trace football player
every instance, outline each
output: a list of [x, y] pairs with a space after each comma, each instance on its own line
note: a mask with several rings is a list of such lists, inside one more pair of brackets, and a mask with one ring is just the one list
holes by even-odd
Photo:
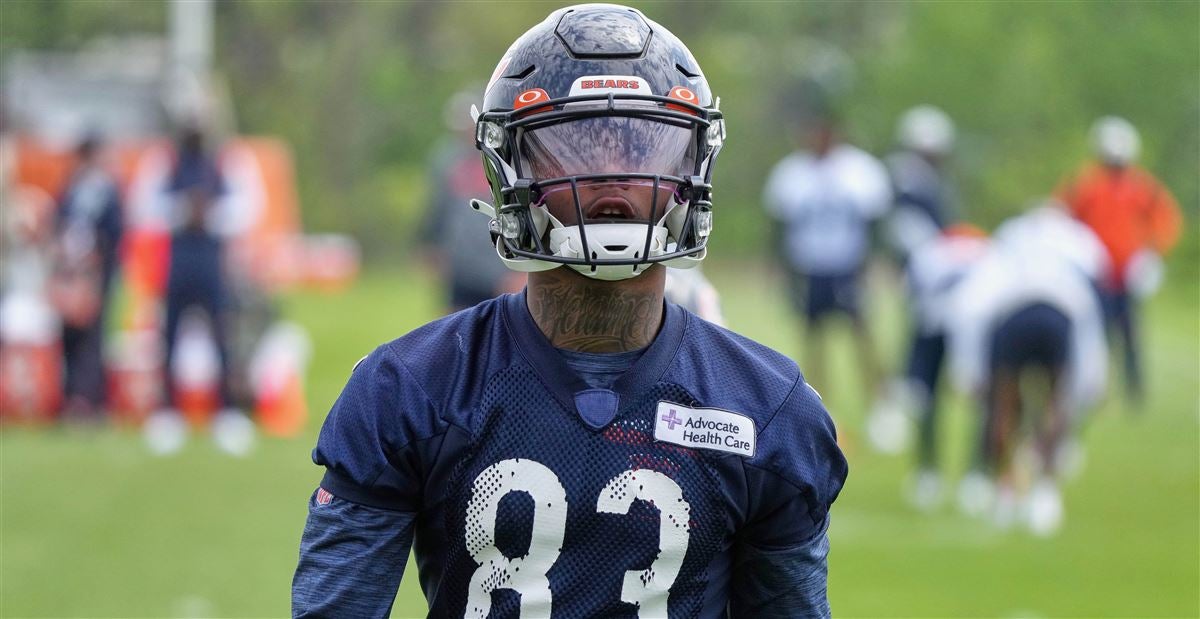
[[764, 205], [779, 234], [777, 245], [780, 261], [788, 274], [793, 309], [804, 317], [806, 366], [814, 384], [825, 390], [829, 319], [844, 316], [851, 324], [866, 392], [875, 392], [881, 385], [881, 370], [862, 304], [872, 227], [891, 205], [892, 193], [886, 168], [869, 153], [843, 141], [836, 112], [828, 102], [818, 102], [805, 114], [800, 133], [805, 147], [784, 157], [771, 171], [764, 189]]
[[1139, 303], [1154, 292], [1161, 283], [1164, 270], [1162, 258], [1178, 242], [1182, 229], [1182, 218], [1176, 198], [1153, 174], [1136, 164], [1141, 142], [1138, 132], [1130, 122], [1120, 117], [1107, 116], [1097, 120], [1092, 129], [1092, 146], [1096, 158], [1058, 190], [1058, 198], [1067, 205], [1072, 215], [1091, 228], [1107, 250], [1112, 268], [1103, 284], [1105, 316], [1113, 335], [1121, 344], [1127, 399], [1136, 406], [1141, 404], [1143, 393], [1138, 316]]
[[954, 148], [955, 128], [951, 119], [943, 110], [931, 105], [919, 105], [906, 111], [898, 122], [896, 133], [897, 151], [889, 155], [885, 160], [894, 191], [894, 200], [883, 224], [883, 232], [896, 259], [903, 265], [918, 247], [935, 238], [956, 219], [956, 196], [947, 174], [948, 163]]
[[905, 271], [911, 331], [908, 357], [904, 376], [893, 380], [883, 397], [876, 402], [867, 424], [868, 436], [876, 448], [886, 453], [899, 453], [907, 443], [911, 417], [916, 419], [918, 470], [911, 483], [909, 498], [914, 507], [929, 512], [940, 504], [942, 483], [937, 451], [939, 404], [938, 392], [944, 359], [948, 306], [957, 286], [986, 252], [988, 242], [983, 231], [968, 224], [953, 224], [935, 237], [916, 246], [908, 255]]
[[517, 40], [499, 62], [477, 114], [477, 140], [497, 205], [471, 204], [489, 216], [496, 252], [508, 267], [530, 273], [527, 288], [433, 322], [375, 350], [357, 366], [326, 420], [313, 456], [326, 474], [310, 500], [292, 598], [294, 616], [380, 617], [388, 615], [412, 545], [431, 617], [714, 617], [829, 616], [826, 593], [829, 511], [848, 473], [828, 413], [792, 361], [663, 301], [665, 265], [693, 266], [703, 258], [712, 224], [712, 166], [725, 137], [723, 117], [695, 58], [673, 34], [635, 10], [613, 5], [581, 5], [556, 11]]
[[[1074, 220], [1054, 201], [1005, 222], [995, 232], [992, 243], [955, 288], [946, 308], [946, 331], [952, 374], [959, 388], [978, 395], [986, 416], [982, 429], [980, 465], [995, 478], [994, 502], [982, 470], [971, 471], [960, 485], [960, 508], [979, 515], [991, 504], [997, 525], [1010, 525], [1019, 513], [1034, 534], [1050, 535], [1056, 532], [1066, 517], [1058, 485], [1066, 464], [1065, 449], [1089, 409], [1100, 400], [1106, 387], [1107, 357], [1098, 287], [1110, 267], [1103, 247], [1089, 228]], [[1037, 459], [1034, 484], [1020, 498], [1013, 451], [1023, 432], [1023, 416], [1028, 418]], [[1028, 384], [1032, 378], [1045, 395], [1034, 406], [1027, 405]]]

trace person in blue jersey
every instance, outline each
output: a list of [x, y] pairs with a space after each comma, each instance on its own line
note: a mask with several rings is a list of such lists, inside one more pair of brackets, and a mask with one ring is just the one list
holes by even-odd
[[893, 189], [893, 203], [884, 218], [883, 234], [895, 259], [902, 267], [917, 248], [933, 240], [957, 219], [957, 198], [947, 170], [955, 140], [955, 127], [949, 116], [937, 107], [925, 104], [908, 109], [899, 119], [896, 132], [897, 150], [886, 157], [885, 162]]
[[104, 376], [103, 352], [105, 343], [105, 323], [112, 300], [112, 284], [118, 268], [120, 246], [123, 235], [123, 209], [119, 185], [102, 160], [102, 143], [99, 135], [89, 134], [80, 143], [76, 151], [77, 161], [60, 202], [56, 225], [58, 232], [56, 281], [76, 279], [88, 293], [81, 295], [66, 295], [72, 302], [58, 303], [63, 316], [62, 343], [64, 363], [64, 417], [74, 420], [97, 421], [103, 416], [107, 400]]
[[883, 397], [877, 400], [867, 420], [867, 435], [875, 448], [884, 453], [899, 453], [907, 445], [912, 421], [916, 420], [916, 472], [909, 485], [908, 498], [913, 506], [922, 511], [932, 511], [938, 507], [942, 498], [942, 474], [938, 454], [938, 428], [941, 405], [939, 390], [946, 347], [947, 310], [956, 288], [986, 252], [989, 243], [985, 232], [968, 224], [950, 225], [935, 237], [919, 244], [906, 255], [905, 274], [911, 332], [906, 363], [903, 374], [892, 379]]
[[529, 273], [527, 288], [430, 323], [376, 349], [358, 364], [326, 420], [313, 455], [325, 475], [311, 497], [291, 594], [295, 617], [387, 617], [412, 548], [430, 617], [829, 617], [826, 591], [829, 511], [848, 474], [829, 415], [793, 361], [663, 301], [666, 266], [693, 266], [704, 257], [711, 227], [713, 164], [725, 138], [723, 117], [696, 60], [674, 35], [636, 10], [612, 5], [581, 5], [557, 10], [514, 42], [499, 63], [476, 116], [477, 142], [497, 205], [471, 202], [488, 220], [497, 254], [508, 267]]

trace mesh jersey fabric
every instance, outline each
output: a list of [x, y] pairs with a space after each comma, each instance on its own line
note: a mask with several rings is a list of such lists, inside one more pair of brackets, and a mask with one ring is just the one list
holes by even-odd
[[[668, 304], [659, 337], [610, 389], [619, 406], [611, 422], [601, 427], [590, 426], [576, 407], [574, 395], [590, 387], [570, 370], [533, 323], [522, 295], [508, 295], [434, 322], [374, 351], [354, 372], [323, 427], [313, 460], [328, 468], [321, 486], [340, 498], [367, 506], [416, 513], [415, 554], [431, 616], [585, 616], [725, 617], [734, 576], [730, 567], [740, 548], [781, 551], [811, 540], [822, 528], [848, 472], [827, 413], [792, 361]], [[687, 448], [654, 440], [655, 409], [660, 401], [739, 412], [753, 421], [759, 447], [752, 458], [712, 450]]]

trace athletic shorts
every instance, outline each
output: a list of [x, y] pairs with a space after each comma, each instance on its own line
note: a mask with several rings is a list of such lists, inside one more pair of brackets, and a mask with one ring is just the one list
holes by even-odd
[[1037, 303], [1020, 308], [1001, 323], [994, 331], [991, 343], [990, 365], [993, 370], [1004, 368], [1018, 370], [1026, 367], [1039, 366], [1055, 372], [1066, 364], [1071, 339], [1069, 318], [1059, 310], [1047, 304]]
[[796, 273], [792, 279], [792, 298], [795, 309], [802, 312], [808, 320], [812, 321], [830, 314], [841, 313], [855, 318], [859, 317], [859, 275], [855, 273], [836, 275], [807, 275]]

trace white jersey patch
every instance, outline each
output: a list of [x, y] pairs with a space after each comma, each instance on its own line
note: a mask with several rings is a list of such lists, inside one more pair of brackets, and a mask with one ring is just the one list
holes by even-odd
[[722, 451], [748, 457], [754, 457], [756, 442], [756, 434], [753, 420], [742, 414], [717, 409], [693, 408], [674, 403], [662, 401], [657, 406], [654, 436], [656, 440], [692, 448]]
[[569, 96], [607, 94], [611, 92], [618, 94], [631, 94], [650, 95], [654, 94], [645, 80], [634, 76], [603, 75], [585, 76], [576, 79], [572, 85]]

